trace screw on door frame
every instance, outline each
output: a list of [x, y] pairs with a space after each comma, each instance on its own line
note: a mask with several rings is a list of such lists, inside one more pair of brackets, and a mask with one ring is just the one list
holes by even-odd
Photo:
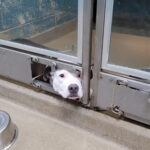
[[39, 58], [34, 56], [31, 58], [32, 63], [33, 62], [37, 62], [35, 63], [39, 62]]

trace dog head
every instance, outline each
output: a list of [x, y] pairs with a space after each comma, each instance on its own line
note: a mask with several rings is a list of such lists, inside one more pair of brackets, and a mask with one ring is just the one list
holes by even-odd
[[55, 91], [59, 93], [63, 98], [75, 99], [82, 98], [83, 94], [83, 92], [80, 78], [76, 75], [71, 73], [66, 70], [58, 70], [54, 72], [52, 76], [52, 85]]

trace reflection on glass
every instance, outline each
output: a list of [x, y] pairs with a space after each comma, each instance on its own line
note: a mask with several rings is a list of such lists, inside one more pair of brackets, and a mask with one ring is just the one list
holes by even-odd
[[58, 51], [72, 55], [76, 55], [77, 51], [77, 16], [78, 0], [6, 0], [0, 2], [0, 38], [2, 39], [11, 40], [19, 42], [26, 44], [38, 46], [42, 45], [41, 47]]
[[150, 67], [150, 6], [150, 1], [148, 0], [114, 0], [114, 8], [113, 12], [112, 29], [110, 46], [109, 63], [132, 68], [145, 70], [148, 71]]

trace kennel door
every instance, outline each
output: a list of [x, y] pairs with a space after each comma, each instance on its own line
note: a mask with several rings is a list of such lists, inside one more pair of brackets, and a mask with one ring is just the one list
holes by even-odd
[[[0, 57], [4, 59], [1, 60], [2, 63], [6, 63], [5, 65], [1, 64], [4, 68], [0, 68], [0, 75], [24, 82], [30, 84], [32, 84], [37, 87], [46, 90], [50, 92], [52, 87], [48, 86], [48, 83], [44, 83], [40, 76], [44, 76], [45, 70], [49, 69], [50, 71], [54, 71], [56, 69], [66, 69], [71, 72], [76, 71], [80, 72], [83, 82], [82, 82], [84, 89], [85, 103], [88, 103], [89, 91], [89, 84], [90, 56], [90, 52], [92, 12], [92, 7], [93, 1], [91, 0], [24, 0], [16, 1], [18, 0], [8, 1], [1, 1], [0, 4], [1, 5], [0, 12]], [[20, 71], [17, 66], [18, 66], [22, 69]], [[26, 82], [26, 78], [28, 79]]]
[[[119, 115], [123, 114], [128, 117], [143, 122], [150, 124], [150, 101], [149, 103], [150, 95], [150, 31], [149, 33], [150, 22], [149, 20], [150, 10], [149, 6], [150, 2], [146, 0], [140, 1], [134, 0], [132, 1], [128, 0], [124, 1], [118, 0], [100, 0], [98, 6], [97, 25], [97, 29], [96, 37], [97, 35], [95, 58], [95, 65], [98, 60], [100, 73], [99, 78], [95, 76], [94, 80], [99, 80], [99, 83], [94, 82], [95, 84], [94, 86], [97, 91], [94, 102], [94, 105], [111, 111]], [[102, 5], [100, 7], [100, 3], [103, 4], [103, 8]], [[99, 22], [103, 22], [103, 24]]]

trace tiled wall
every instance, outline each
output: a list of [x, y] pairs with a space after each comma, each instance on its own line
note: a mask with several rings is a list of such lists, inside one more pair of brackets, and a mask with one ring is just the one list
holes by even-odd
[[[114, 7], [114, 11], [113, 15], [114, 19], [113, 24], [117, 26], [124, 27], [132, 29], [137, 30], [138, 33], [140, 29], [142, 33], [143, 32], [146, 28], [146, 32], [149, 31], [150, 25], [150, 0], [115, 0]], [[144, 27], [144, 30], [143, 29]]]
[[13, 39], [21, 37], [21, 38], [30, 37], [38, 33], [43, 32], [58, 25], [71, 20], [77, 17], [77, 0], [0, 0], [0, 37], [3, 38], [3, 37], [9, 39]]

